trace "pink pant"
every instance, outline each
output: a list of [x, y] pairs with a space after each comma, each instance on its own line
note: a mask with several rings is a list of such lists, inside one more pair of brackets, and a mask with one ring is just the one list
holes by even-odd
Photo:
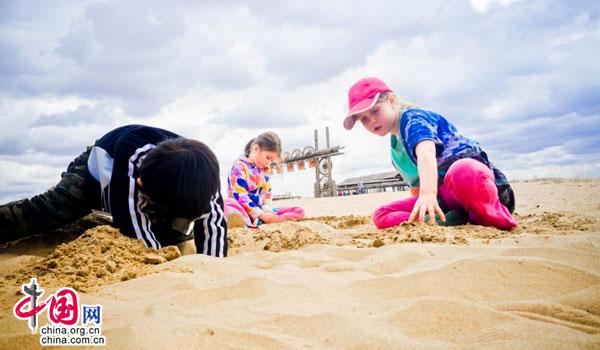
[[[505, 206], [500, 203], [492, 171], [485, 165], [475, 159], [465, 158], [457, 161], [450, 166], [444, 179], [444, 184], [438, 188], [438, 196], [446, 203], [450, 210], [457, 209], [464, 209], [468, 214], [469, 222], [480, 225], [495, 227], [499, 229], [508, 230], [517, 226], [516, 221]], [[373, 214], [373, 222], [379, 229], [396, 226], [403, 222], [407, 221], [419, 196], [415, 196], [404, 200], [398, 201], [379, 207]]]
[[[251, 227], [255, 227], [260, 224], [258, 219], [253, 220], [248, 214], [244, 208], [239, 204], [239, 202], [232, 198], [225, 198], [224, 203], [224, 213], [226, 217], [233, 213], [242, 216], [247, 226]], [[280, 217], [286, 219], [299, 219], [304, 218], [305, 214], [304, 209], [299, 207], [277, 207], [279, 208], [274, 208], [274, 212]]]

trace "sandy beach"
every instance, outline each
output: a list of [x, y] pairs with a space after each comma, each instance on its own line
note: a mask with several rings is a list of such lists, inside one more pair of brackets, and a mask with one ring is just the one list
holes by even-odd
[[379, 193], [336, 198], [284, 200], [275, 205], [297, 205], [305, 207], [308, 219], [263, 226], [259, 229], [231, 229], [229, 258], [219, 259], [198, 255], [181, 257], [171, 247], [158, 252], [147, 249], [142, 244], [121, 235], [98, 218], [89, 218], [63, 230], [8, 245], [0, 249], [0, 349], [39, 349], [39, 334], [32, 335], [25, 321], [14, 318], [11, 308], [22, 296], [20, 287], [35, 275], [47, 293], [64, 286], [77, 289], [84, 304], [101, 304], [103, 308], [102, 332], [110, 349], [231, 348], [263, 349], [268, 348], [422, 348], [585, 349], [600, 348], [600, 181], [541, 180], [514, 184], [517, 202], [516, 218], [521, 226], [510, 232], [472, 225], [451, 227], [408, 225], [378, 231], [370, 221], [371, 210], [384, 203], [409, 196], [407, 192]]

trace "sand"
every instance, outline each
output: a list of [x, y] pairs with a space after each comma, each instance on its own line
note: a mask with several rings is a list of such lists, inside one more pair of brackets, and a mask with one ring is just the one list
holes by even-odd
[[7, 274], [5, 283], [9, 285], [18, 285], [29, 282], [32, 276], [36, 276], [41, 284], [45, 286], [56, 287], [68, 286], [82, 292], [88, 292], [96, 289], [101, 286], [131, 279], [161, 270], [153, 269], [154, 265], [158, 265], [182, 256], [177, 246], [162, 247], [159, 251], [147, 248], [140, 240], [134, 240], [124, 236], [114, 227], [103, 225], [86, 230], [84, 234], [71, 241], [61, 244], [44, 257], [30, 259], [14, 272]]
[[600, 181], [544, 181], [516, 183], [518, 229], [508, 232], [472, 225], [451, 227], [408, 225], [377, 231], [370, 221], [369, 214], [378, 204], [407, 197], [408, 193], [380, 193], [340, 198], [302, 199], [275, 202], [279, 205], [302, 205], [310, 217], [304, 220], [264, 226], [257, 230], [230, 229], [230, 258], [219, 259], [198, 255], [181, 257], [172, 247], [160, 252], [150, 250], [119, 233], [93, 217], [64, 230], [19, 242], [0, 249], [0, 300], [0, 348], [38, 348], [39, 335], [31, 335], [25, 321], [14, 319], [11, 308], [20, 297], [19, 286], [35, 274], [47, 291], [67, 286], [80, 290], [83, 303], [104, 305], [102, 330], [111, 349], [160, 348], [533, 348], [537, 349], [600, 348]]

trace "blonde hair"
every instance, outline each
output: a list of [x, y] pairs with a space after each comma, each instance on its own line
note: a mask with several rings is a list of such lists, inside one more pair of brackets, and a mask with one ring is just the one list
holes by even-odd
[[378, 99], [377, 103], [383, 102], [388, 100], [391, 96], [392, 97], [396, 100], [396, 104], [398, 108], [397, 113], [400, 114], [404, 113], [407, 110], [415, 108], [422, 108], [418, 105], [410, 102], [405, 101], [401, 99], [391, 91], [387, 91], [389, 92], [385, 92], [381, 93]]

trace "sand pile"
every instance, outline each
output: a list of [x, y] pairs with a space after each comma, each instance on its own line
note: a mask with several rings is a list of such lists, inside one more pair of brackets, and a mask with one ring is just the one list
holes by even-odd
[[340, 228], [342, 229], [371, 224], [371, 216], [366, 216], [351, 215], [347, 216], [325, 216], [310, 218], [303, 219], [299, 221], [305, 221], [312, 220], [324, 223], [334, 228]]
[[404, 224], [399, 226], [383, 230], [377, 230], [360, 233], [352, 236], [352, 242], [357, 247], [362, 248], [370, 246], [376, 247], [380, 247], [386, 244], [403, 243], [447, 243], [462, 244], [466, 243], [466, 239], [459, 235], [452, 233], [453, 230], [444, 227], [412, 224]]
[[[353, 215], [339, 217], [325, 216], [305, 219], [293, 222], [287, 222], [262, 226], [258, 229], [230, 229], [230, 247], [233, 255], [238, 253], [263, 249], [275, 252], [298, 249], [310, 244], [333, 244], [339, 246], [350, 246], [359, 248], [378, 247], [391, 244], [416, 243], [468, 244], [473, 241], [479, 241], [485, 244], [489, 243], [491, 239], [499, 239], [518, 235], [522, 231], [516, 230], [508, 232], [493, 228], [467, 224], [459, 226], [448, 227], [424, 224], [410, 224], [406, 223], [399, 226], [383, 230], [376, 229], [372, 223], [370, 216], [357, 216]], [[264, 244], [251, 244], [250, 240]], [[538, 232], [546, 232], [541, 227]]]
[[323, 236], [328, 233], [315, 227], [308, 222], [284, 222], [279, 224], [263, 225], [256, 229], [236, 228], [228, 231], [229, 253], [230, 256], [241, 252], [262, 250], [276, 252], [299, 249], [305, 246], [313, 244], [326, 244], [331, 241]]
[[325, 244], [329, 242], [329, 240], [322, 237], [321, 235], [307, 227], [292, 222], [280, 223], [278, 228], [266, 226], [260, 228], [254, 233], [253, 238], [257, 241], [265, 240], [266, 242], [264, 250], [275, 252], [286, 250], [298, 249], [309, 244]]
[[519, 227], [510, 231], [505, 231], [494, 228], [468, 224], [448, 227], [436, 225], [405, 223], [399, 226], [382, 230], [375, 229], [369, 215], [330, 216], [313, 217], [291, 222], [264, 225], [257, 229], [236, 228], [229, 231], [230, 255], [263, 249], [275, 252], [298, 249], [311, 244], [333, 244], [339, 246], [351, 246], [360, 248], [377, 247], [391, 244], [414, 243], [467, 244], [475, 243], [488, 244], [493, 241], [513, 237], [518, 244], [518, 236], [525, 233], [544, 235], [566, 234], [582, 232], [592, 232], [600, 228], [597, 220], [570, 212], [543, 212], [538, 214], [515, 215], [519, 223]]
[[82, 292], [87, 292], [95, 289], [100, 286], [130, 279], [156, 272], [154, 265], [163, 263], [181, 256], [178, 248], [174, 246], [164, 247], [158, 251], [148, 248], [139, 240], [129, 238], [123, 235], [116, 229], [109, 226], [99, 226], [88, 230], [79, 237], [67, 243], [60, 244], [44, 258], [34, 258], [21, 268], [6, 276], [7, 283], [18, 285], [29, 282], [31, 276], [37, 276], [40, 283], [48, 287], [71, 287]]

